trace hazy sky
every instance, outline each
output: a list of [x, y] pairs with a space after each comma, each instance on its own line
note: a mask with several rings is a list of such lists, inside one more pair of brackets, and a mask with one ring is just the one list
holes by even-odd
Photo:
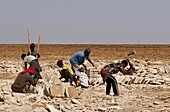
[[20, 43], [22, 44], [27, 43], [27, 30], [29, 26], [31, 29], [31, 41], [37, 43], [37, 39], [40, 34], [41, 38], [41, 43], [52, 44], [105, 44], [109, 43], [110, 44], [170, 44], [170, 0], [0, 0], [0, 44], [7, 43]]

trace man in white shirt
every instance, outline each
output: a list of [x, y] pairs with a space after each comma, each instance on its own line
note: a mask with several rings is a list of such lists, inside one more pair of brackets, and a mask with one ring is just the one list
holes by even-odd
[[27, 62], [30, 66], [29, 67], [30, 69], [33, 68], [35, 69], [35, 78], [40, 79], [42, 78], [40, 74], [41, 70], [41, 68], [37, 59], [35, 56], [31, 55], [25, 56], [27, 55], [23, 53], [21, 56], [22, 60], [24, 60], [25, 65], [25, 69], [27, 69]]

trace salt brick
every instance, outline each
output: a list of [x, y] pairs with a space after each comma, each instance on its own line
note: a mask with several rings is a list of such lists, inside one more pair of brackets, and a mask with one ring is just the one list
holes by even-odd
[[76, 87], [71, 86], [67, 88], [66, 89], [66, 96], [70, 98], [78, 98], [78, 93], [76, 89], [74, 88]]
[[51, 96], [56, 97], [64, 97], [65, 95], [64, 94], [65, 90], [63, 85], [54, 85], [50, 87], [50, 90]]

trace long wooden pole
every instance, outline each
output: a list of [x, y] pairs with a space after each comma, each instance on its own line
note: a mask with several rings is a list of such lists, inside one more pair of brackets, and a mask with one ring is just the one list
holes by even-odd
[[28, 52], [31, 53], [30, 48], [30, 40], [31, 42], [30, 35], [30, 27], [28, 27]]
[[38, 44], [37, 49], [37, 53], [39, 53], [39, 49], [40, 43], [40, 35], [38, 38]]

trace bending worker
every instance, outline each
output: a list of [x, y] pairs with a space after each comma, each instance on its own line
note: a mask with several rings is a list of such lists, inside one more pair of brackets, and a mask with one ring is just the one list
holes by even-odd
[[[135, 71], [136, 73], [135, 69], [128, 59], [126, 60], [124, 60], [120, 63], [112, 63], [104, 66], [101, 70], [101, 72], [100, 72], [103, 79], [103, 83], [107, 82], [105, 83], [107, 83], [106, 86], [106, 94], [109, 95], [110, 95], [111, 85], [113, 89], [113, 91], [115, 96], [118, 96], [119, 94], [117, 81], [114, 76], [111, 75], [114, 74], [115, 74], [119, 72], [119, 71], [125, 75], [130, 75], [134, 73]], [[126, 70], [125, 68], [128, 64], [129, 62], [130, 68]]]
[[90, 48], [86, 48], [84, 51], [80, 51], [76, 53], [70, 58], [70, 62], [72, 66], [73, 72], [79, 71], [83, 70], [80, 68], [80, 65], [83, 65], [86, 70], [86, 64], [85, 66], [84, 62], [86, 58], [92, 65], [94, 68], [94, 65], [90, 58], [89, 59], [90, 50], [91, 52]]
[[86, 58], [92, 65], [94, 68], [94, 65], [92, 61], [90, 60], [89, 55], [91, 50], [89, 49], [91, 48], [86, 48], [84, 51], [80, 51], [76, 53], [70, 58], [70, 62], [72, 67], [72, 69], [75, 74], [73, 78], [70, 79], [74, 79], [75, 84], [76, 82], [76, 86], [82, 85], [80, 86], [82, 87], [88, 87], [89, 79], [87, 78], [89, 78], [86, 73], [81, 73], [84, 72], [84, 69], [79, 66], [82, 65], [83, 65], [85, 69], [86, 70], [87, 70], [86, 65], [85, 66], [84, 62]]

